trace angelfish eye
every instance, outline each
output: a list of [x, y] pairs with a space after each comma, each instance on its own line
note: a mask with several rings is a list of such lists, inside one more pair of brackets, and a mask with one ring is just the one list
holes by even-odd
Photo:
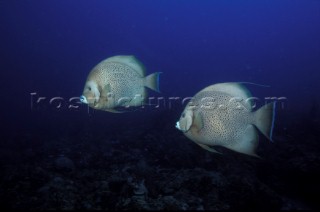
[[91, 87], [88, 87], [88, 90], [91, 91]]
[[183, 113], [182, 116], [182, 118], [185, 118], [185, 113]]

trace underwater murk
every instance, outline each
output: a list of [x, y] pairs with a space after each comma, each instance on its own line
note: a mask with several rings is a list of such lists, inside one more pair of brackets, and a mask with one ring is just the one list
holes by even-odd
[[319, 121], [320, 61], [320, 0], [263, 0], [259, 1], [225, 0], [107, 0], [103, 1], [75, 0], [44, 1], [40, 0], [0, 0], [0, 77], [1, 81], [0, 186], [0, 204], [2, 209], [57, 210], [130, 210], [296, 210], [319, 209], [320, 183], [320, 125]]

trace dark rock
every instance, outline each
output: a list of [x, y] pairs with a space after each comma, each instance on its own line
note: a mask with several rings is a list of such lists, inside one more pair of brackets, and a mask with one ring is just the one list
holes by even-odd
[[73, 171], [75, 168], [75, 166], [72, 160], [67, 157], [63, 156], [59, 156], [54, 162], [56, 170], [57, 169], [63, 171]]

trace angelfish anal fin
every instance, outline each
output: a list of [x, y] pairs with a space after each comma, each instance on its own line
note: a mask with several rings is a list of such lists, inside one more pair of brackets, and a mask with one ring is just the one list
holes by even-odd
[[225, 146], [225, 147], [234, 151], [252, 156], [259, 158], [262, 158], [255, 153], [259, 141], [259, 137], [256, 129], [252, 124], [248, 125], [244, 132], [242, 136], [236, 144], [231, 146]]
[[213, 148], [206, 145], [197, 143], [199, 146], [208, 151], [219, 154], [223, 154], [219, 152]]
[[108, 112], [115, 113], [124, 113], [127, 111], [119, 111], [114, 109], [108, 108], [104, 108], [103, 110]]

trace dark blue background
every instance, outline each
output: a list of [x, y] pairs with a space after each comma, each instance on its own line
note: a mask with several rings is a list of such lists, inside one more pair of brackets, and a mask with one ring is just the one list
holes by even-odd
[[[288, 104], [293, 111], [304, 112], [310, 109], [312, 101], [319, 99], [320, 41], [320, 2], [313, 0], [276, 0], [272, 1], [206, 0], [163, 0], [159, 1], [141, 0], [117, 0], [99, 1], [79, 0], [75, 1], [67, 0], [44, 1], [40, 0], [0, 1], [0, 33], [2, 115], [8, 127], [31, 125], [35, 111], [30, 110], [30, 93], [34, 92], [47, 97], [61, 96], [66, 99], [81, 94], [87, 75], [93, 66], [107, 57], [122, 54], [134, 54], [147, 67], [147, 73], [162, 71], [160, 88], [164, 96], [192, 96], [201, 89], [216, 82], [245, 81], [270, 85], [272, 88], [249, 87], [258, 97], [271, 96], [284, 96], [288, 98]], [[125, 117], [107, 113], [100, 113], [103, 119]], [[62, 119], [69, 111], [54, 111], [55, 115]], [[76, 116], [86, 116], [86, 112], [81, 111]], [[42, 119], [49, 115], [42, 111]]]

